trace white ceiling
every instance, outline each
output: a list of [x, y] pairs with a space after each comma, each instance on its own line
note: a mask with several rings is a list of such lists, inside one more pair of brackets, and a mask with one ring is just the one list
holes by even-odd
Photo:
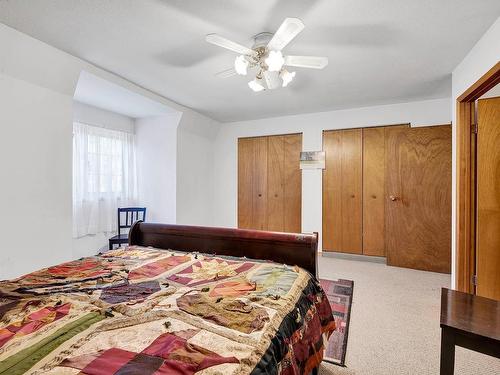
[[156, 116], [176, 112], [175, 110], [124, 88], [87, 72], [83, 71], [80, 75], [74, 95], [75, 100], [86, 104], [128, 116], [128, 117], [137, 118], [152, 116]]
[[[119, 75], [150, 90], [221, 121], [232, 121], [442, 97], [449, 97], [451, 89], [451, 72], [486, 30], [500, 16], [500, 1], [496, 0], [270, 0], [106, 0], [0, 0], [0, 21], [25, 33]], [[300, 17], [307, 27], [285, 50], [288, 54], [329, 56], [330, 64], [322, 71], [297, 68], [296, 80], [285, 89], [254, 93], [247, 88], [248, 77], [216, 78], [213, 74], [232, 66], [235, 54], [204, 42], [207, 33], [218, 33], [248, 46], [252, 44], [252, 36], [263, 31], [275, 31], [285, 17]]]

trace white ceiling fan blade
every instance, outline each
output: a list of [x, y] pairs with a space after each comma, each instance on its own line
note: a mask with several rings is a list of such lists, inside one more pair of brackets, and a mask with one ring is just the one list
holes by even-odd
[[281, 86], [281, 81], [279, 77], [279, 72], [274, 72], [267, 71], [263, 72], [264, 80], [268, 89], [275, 89]]
[[305, 27], [301, 20], [297, 18], [286, 18], [281, 25], [267, 45], [268, 50], [278, 51], [281, 50], [297, 36]]
[[328, 57], [308, 56], [285, 56], [285, 61], [284, 65], [288, 66], [317, 69], [322, 69], [328, 65]]
[[231, 77], [237, 75], [237, 74], [234, 68], [231, 68], [224, 70], [215, 74], [216, 77], [222, 78], [226, 78]]
[[240, 54], [247, 55], [255, 55], [256, 53], [252, 49], [248, 48], [230, 40], [216, 34], [209, 34], [205, 36], [207, 42], [218, 46], [232, 51]]

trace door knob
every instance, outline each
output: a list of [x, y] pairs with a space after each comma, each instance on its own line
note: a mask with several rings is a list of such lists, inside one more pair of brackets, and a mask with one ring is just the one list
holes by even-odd
[[391, 201], [397, 201], [398, 199], [399, 198], [393, 195], [390, 195], [389, 198]]

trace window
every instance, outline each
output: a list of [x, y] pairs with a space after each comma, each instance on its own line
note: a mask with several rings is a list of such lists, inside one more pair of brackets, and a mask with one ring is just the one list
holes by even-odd
[[117, 207], [134, 206], [137, 202], [137, 185], [135, 151], [135, 136], [129, 133], [101, 128], [80, 123], [73, 123], [73, 236], [77, 237], [104, 232], [112, 232], [116, 230]]

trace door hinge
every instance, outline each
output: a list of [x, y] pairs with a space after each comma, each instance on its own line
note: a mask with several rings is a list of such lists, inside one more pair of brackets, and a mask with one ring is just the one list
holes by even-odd
[[477, 286], [477, 275], [473, 275], [471, 279], [472, 285]]
[[472, 133], [477, 134], [478, 132], [478, 125], [477, 123], [473, 123], [472, 125], [471, 123], [471, 129]]

